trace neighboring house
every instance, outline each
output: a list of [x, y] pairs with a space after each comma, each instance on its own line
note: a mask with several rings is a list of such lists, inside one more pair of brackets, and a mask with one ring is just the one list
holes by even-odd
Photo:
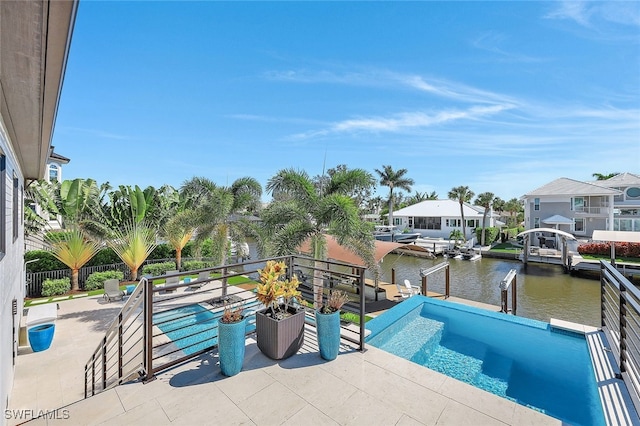
[[524, 202], [525, 216], [525, 228], [529, 229], [545, 227], [559, 229], [570, 233], [578, 237], [591, 238], [594, 230], [619, 230], [640, 232], [640, 176], [629, 173], [624, 173], [607, 180], [588, 182], [583, 182], [566, 178], [559, 178], [537, 189], [526, 194], [521, 198]]
[[[446, 199], [447, 200], [426, 200], [398, 210], [393, 213], [394, 224], [401, 229], [410, 229], [416, 232], [420, 232], [422, 236], [448, 239], [452, 231], [457, 230], [462, 231], [462, 218], [460, 212], [460, 205], [458, 201]], [[475, 228], [482, 226], [484, 208], [464, 203], [463, 207], [466, 224], [466, 240], [475, 237]], [[491, 227], [501, 225], [496, 220], [496, 215], [490, 211], [487, 215], [486, 226]]]
[[[20, 1], [0, 1], [0, 130], [0, 274], [1, 280], [0, 292], [0, 403], [5, 414], [12, 390], [20, 324], [23, 311], [25, 284], [24, 261], [24, 188], [32, 181], [44, 177], [46, 171], [55, 119], [77, 6], [77, 1], [24, 0]], [[1, 415], [0, 424], [5, 424], [9, 418]]]

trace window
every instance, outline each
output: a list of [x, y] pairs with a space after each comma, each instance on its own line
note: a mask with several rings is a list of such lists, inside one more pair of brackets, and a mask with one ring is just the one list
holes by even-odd
[[446, 226], [449, 227], [461, 227], [461, 219], [446, 219]]
[[478, 221], [474, 219], [473, 220], [469, 220], [465, 221], [467, 222], [466, 226], [470, 228], [473, 228], [478, 227]]
[[409, 228], [413, 228], [413, 217], [409, 217], [408, 220], [408, 226]]
[[572, 200], [571, 210], [578, 212], [584, 211], [585, 204], [584, 199], [583, 197], [577, 197], [572, 199]]
[[534, 220], [534, 228], [540, 228], [540, 219], [539, 217], [535, 217]]
[[534, 209], [535, 211], [539, 211], [540, 209], [540, 199], [538, 198], [534, 198]]
[[18, 178], [14, 175], [13, 180], [13, 190], [12, 198], [13, 206], [12, 210], [13, 218], [13, 240], [14, 242], [18, 239], [19, 225], [19, 211], [20, 213], [19, 204], [19, 182]]
[[6, 194], [6, 157], [0, 153], [0, 257], [6, 253]]
[[402, 218], [398, 218], [394, 217], [394, 225], [398, 226], [402, 225]]
[[49, 182], [58, 182], [59, 180], [59, 169], [57, 165], [53, 164], [49, 165]]
[[441, 217], [413, 217], [413, 229], [424, 229], [441, 230]]
[[639, 199], [640, 197], [640, 188], [636, 187], [631, 187], [626, 190], [626, 195], [628, 199]]
[[574, 231], [577, 232], [585, 232], [584, 219], [582, 218], [575, 218], [574, 221]]

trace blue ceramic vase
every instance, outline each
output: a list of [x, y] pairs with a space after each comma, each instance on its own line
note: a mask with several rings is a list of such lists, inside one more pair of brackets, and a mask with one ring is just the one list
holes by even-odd
[[28, 332], [28, 337], [31, 348], [35, 352], [43, 351], [49, 348], [52, 342], [54, 334], [55, 328], [55, 324], [43, 324], [30, 328]]
[[326, 360], [332, 360], [336, 359], [339, 351], [340, 339], [340, 310], [329, 314], [324, 314], [316, 310], [315, 314], [318, 343], [321, 357]]
[[241, 371], [243, 364], [245, 352], [246, 324], [246, 318], [238, 322], [230, 323], [218, 322], [218, 348], [220, 367], [223, 375], [228, 376], [232, 376], [237, 374]]

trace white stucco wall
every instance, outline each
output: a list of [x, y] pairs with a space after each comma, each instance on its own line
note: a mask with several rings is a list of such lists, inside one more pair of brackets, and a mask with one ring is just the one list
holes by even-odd
[[[24, 246], [24, 229], [22, 217], [18, 216], [18, 230], [17, 237], [14, 241], [13, 220], [14, 216], [13, 185], [14, 176], [18, 178], [18, 190], [24, 187], [24, 180], [14, 152], [6, 133], [2, 117], [0, 117], [0, 154], [5, 155], [6, 175], [4, 191], [5, 203], [5, 220], [0, 225], [4, 227], [5, 249], [4, 255], [0, 254], [0, 398], [3, 416], [8, 404], [8, 399], [11, 392], [14, 376], [13, 353], [16, 348], [20, 321], [22, 314], [24, 295], [24, 279], [23, 268]], [[18, 312], [14, 319], [12, 312], [12, 302], [15, 298], [17, 300]], [[22, 214], [22, 207], [18, 205], [17, 214]], [[18, 202], [22, 201], [23, 197], [19, 193]]]

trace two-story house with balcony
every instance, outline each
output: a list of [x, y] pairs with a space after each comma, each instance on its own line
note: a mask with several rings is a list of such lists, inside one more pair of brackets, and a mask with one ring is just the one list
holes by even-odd
[[525, 218], [525, 229], [531, 229], [548, 227], [558, 229], [571, 233], [577, 237], [591, 238], [594, 230], [620, 230], [640, 232], [640, 176], [629, 173], [624, 173], [607, 180], [590, 182], [584, 182], [566, 178], [560, 178], [526, 194], [521, 198], [524, 202]]

